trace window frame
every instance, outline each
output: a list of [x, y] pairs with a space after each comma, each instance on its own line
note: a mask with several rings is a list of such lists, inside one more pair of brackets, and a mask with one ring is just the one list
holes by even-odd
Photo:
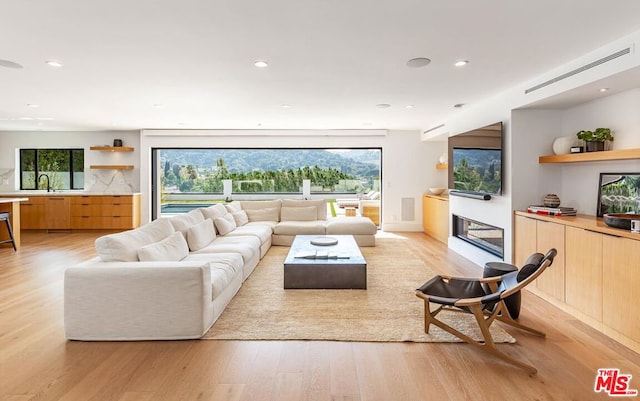
[[[38, 177], [41, 173], [39, 163], [39, 152], [44, 151], [64, 151], [68, 152], [69, 163], [67, 167], [69, 176], [69, 188], [63, 188], [61, 189], [78, 190], [84, 190], [84, 179], [83, 179], [80, 187], [76, 187], [74, 180], [74, 173], [79, 172], [85, 173], [84, 164], [84, 148], [19, 148], [19, 172], [20, 190], [25, 191], [31, 191], [40, 190], [39, 185]], [[34, 157], [34, 171], [35, 175], [34, 182], [34, 188], [25, 188], [23, 164], [23, 159], [25, 156], [24, 152], [31, 152], [35, 152]], [[76, 166], [74, 163], [74, 152], [78, 151], [82, 152], [82, 159], [83, 161], [82, 166]]]

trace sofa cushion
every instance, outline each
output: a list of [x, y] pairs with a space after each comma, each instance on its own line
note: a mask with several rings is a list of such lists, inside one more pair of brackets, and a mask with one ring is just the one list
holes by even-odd
[[174, 227], [175, 231], [181, 231], [186, 238], [187, 231], [191, 226], [195, 225], [204, 221], [204, 217], [200, 209], [194, 209], [187, 213], [174, 216], [170, 217], [169, 220]]
[[214, 219], [218, 217], [221, 217], [227, 214], [228, 212], [224, 205], [220, 203], [218, 203], [208, 207], [199, 209], [205, 218], [209, 218], [213, 220]]
[[139, 261], [179, 261], [185, 258], [189, 253], [189, 248], [182, 232], [177, 231], [161, 241], [144, 246], [137, 251]]
[[191, 251], [196, 251], [206, 246], [214, 240], [216, 236], [213, 220], [207, 219], [191, 227], [187, 230], [187, 234], [186, 239], [188, 244]]
[[327, 204], [325, 200], [282, 200], [282, 207], [302, 207], [315, 206], [317, 209], [317, 220], [326, 220], [327, 216]]
[[265, 208], [263, 209], [246, 209], [245, 211], [248, 217], [249, 222], [272, 221], [277, 223], [280, 219], [280, 208]]
[[222, 217], [218, 217], [214, 219], [215, 226], [217, 230], [220, 235], [225, 235], [232, 231], [236, 228], [235, 218], [229, 213], [228, 213]]
[[369, 218], [357, 216], [358, 217], [349, 217], [342, 216], [338, 217], [332, 218], [326, 222], [326, 234], [343, 235], [375, 235], [377, 232], [377, 227]]
[[233, 201], [229, 203], [225, 203], [224, 205], [226, 209], [229, 213], [234, 213], [243, 210], [242, 205], [239, 201]]
[[315, 206], [297, 207], [293, 207], [283, 206], [281, 210], [281, 221], [312, 221], [317, 220], [317, 209]]
[[235, 221], [236, 225], [236, 227], [240, 227], [248, 223], [249, 222], [248, 217], [245, 211], [241, 210], [239, 211], [230, 213], [233, 217]]
[[100, 237], [95, 241], [95, 248], [97, 253], [103, 261], [107, 262], [118, 261], [139, 261], [137, 252], [139, 248], [162, 240], [175, 232], [169, 218], [160, 218], [135, 229], [119, 233], [111, 234]]
[[240, 201], [243, 210], [247, 211], [248, 210], [252, 210], [270, 208], [275, 208], [280, 209], [282, 205], [282, 201], [279, 199], [274, 200], [264, 200], [244, 201]]
[[254, 223], [249, 223], [241, 227], [237, 227], [237, 228], [227, 235], [227, 237], [232, 236], [245, 236], [249, 235], [257, 237], [260, 239], [260, 243], [263, 244], [269, 241], [273, 232], [273, 227], [269, 224], [256, 222]]
[[212, 243], [196, 252], [196, 254], [210, 253], [229, 252], [237, 253], [241, 255], [245, 264], [249, 261], [259, 259], [260, 240], [254, 236], [230, 236], [226, 237], [217, 237]]
[[313, 221], [288, 221], [280, 222], [274, 229], [274, 234], [279, 235], [304, 235], [325, 234], [325, 221], [315, 220]]
[[209, 262], [211, 278], [212, 294], [212, 300], [214, 300], [223, 292], [236, 276], [242, 275], [243, 267], [243, 263], [242, 256], [237, 253], [217, 253], [215, 254], [190, 254], [184, 261], [191, 261], [200, 260]]

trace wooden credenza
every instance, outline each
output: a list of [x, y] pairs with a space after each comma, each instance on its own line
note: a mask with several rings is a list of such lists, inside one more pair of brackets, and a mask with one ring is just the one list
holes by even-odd
[[20, 214], [22, 229], [37, 229], [58, 230], [81, 229], [122, 230], [135, 228], [140, 226], [140, 194], [122, 195], [66, 195], [62, 193], [58, 195], [29, 195], [29, 200], [21, 203]]
[[548, 251], [552, 246], [558, 250], [558, 254], [552, 266], [539, 277], [535, 286], [528, 286], [531, 291], [587, 324], [634, 350], [640, 353], [640, 310], [637, 306], [637, 296], [640, 285], [640, 271], [637, 264], [640, 259], [640, 235], [627, 231], [606, 226], [601, 219], [591, 216], [552, 217], [529, 214], [525, 212], [515, 212], [515, 262], [519, 267], [531, 253]]
[[447, 195], [435, 195], [423, 194], [423, 232], [446, 244], [448, 242], [449, 230], [449, 201]]

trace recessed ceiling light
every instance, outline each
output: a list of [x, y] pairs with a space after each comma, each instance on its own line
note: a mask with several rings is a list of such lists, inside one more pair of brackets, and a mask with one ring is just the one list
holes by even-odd
[[602, 88], [598, 91], [602, 92], [606, 92], [610, 89], [608, 88]]
[[281, 107], [287, 109], [293, 108], [292, 107], [292, 105], [286, 104], [282, 104]]
[[382, 104], [377, 104], [375, 107], [382, 109], [385, 109], [391, 107], [391, 105], [390, 104], [380, 103]]
[[15, 62], [8, 60], [4, 60], [0, 59], [0, 66], [8, 68], [19, 69], [23, 68], [23, 66]]
[[37, 104], [27, 104], [27, 107], [32, 108], [36, 108], [41, 107]]
[[467, 65], [469, 62], [466, 60], [460, 60], [456, 62], [455, 62], [454, 66], [459, 67]]
[[164, 105], [160, 103], [157, 103], [153, 104], [153, 107], [156, 108], [163, 108], [164, 106]]
[[457, 103], [459, 104], [456, 104], [452, 107], [457, 108], [461, 108], [466, 104], [462, 103]]
[[58, 68], [63, 66], [64, 65], [60, 62], [56, 60], [47, 60], [45, 63], [50, 66]]
[[408, 109], [412, 109], [415, 108], [415, 105], [409, 104], [411, 105], [408, 105], [404, 106]]
[[254, 66], [258, 67], [259, 68], [264, 68], [268, 66], [268, 62], [263, 60], [258, 60], [254, 62]]
[[416, 58], [408, 60], [406, 63], [407, 66], [413, 68], [417, 68], [424, 67], [430, 64], [431, 60], [427, 58], [421, 57], [420, 58]]

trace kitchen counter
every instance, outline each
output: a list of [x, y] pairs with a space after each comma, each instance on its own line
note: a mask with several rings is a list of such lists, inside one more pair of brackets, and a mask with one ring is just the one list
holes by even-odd
[[[20, 202], [29, 200], [26, 198], [4, 198], [0, 197], [0, 212], [10, 212], [10, 221], [12, 228], [16, 249], [20, 249], [21, 239], [20, 232], [21, 228], [20, 219]], [[0, 240], [10, 239], [7, 231], [4, 227], [0, 229]], [[1, 246], [11, 246], [11, 243], [5, 243], [0, 245]]]

